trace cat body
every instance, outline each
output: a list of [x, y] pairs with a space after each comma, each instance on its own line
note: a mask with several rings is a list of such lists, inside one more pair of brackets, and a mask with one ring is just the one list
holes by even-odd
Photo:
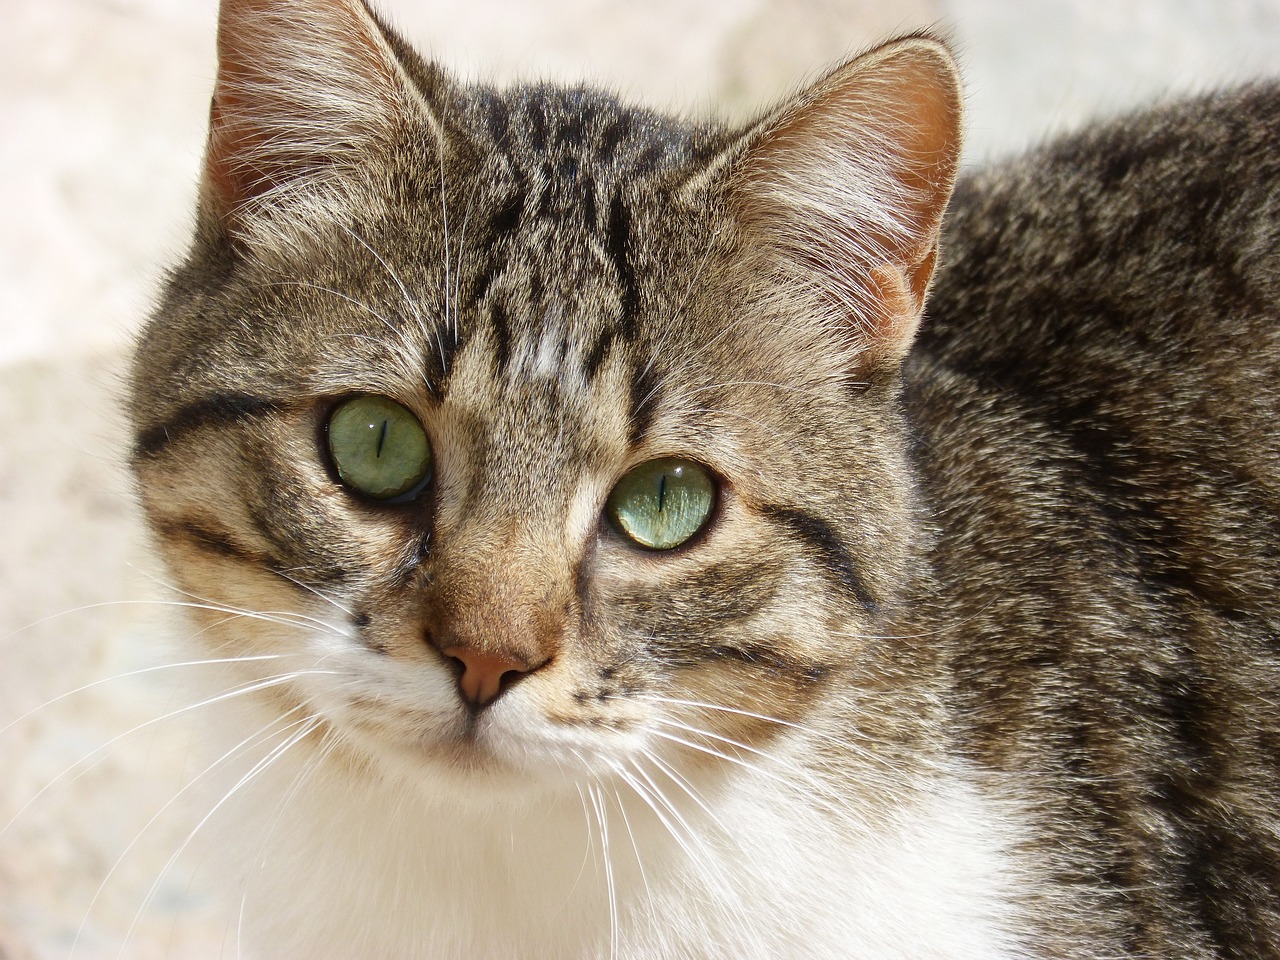
[[197, 235], [140, 344], [133, 380], [138, 486], [161, 553], [196, 608], [189, 642], [204, 671], [214, 789], [206, 822], [246, 935], [265, 957], [1267, 957], [1277, 949], [1277, 853], [1276, 432], [1276, 89], [1260, 87], [1090, 133], [1009, 167], [961, 179], [949, 228], [941, 228], [958, 166], [960, 100], [953, 66], [937, 40], [905, 37], [848, 63], [743, 130], [680, 123], [587, 89], [459, 87], [359, 5], [345, 0], [226, 0]]
[[1130, 956], [1273, 956], [1280, 947], [1280, 850], [1277, 846], [1277, 609], [1277, 360], [1280, 356], [1280, 170], [1274, 145], [1280, 133], [1280, 94], [1273, 85], [1254, 87], [1124, 118], [960, 182], [949, 220], [943, 264], [905, 378], [923, 494], [939, 530], [931, 568], [939, 575], [940, 605], [924, 622], [958, 622], [951, 655], [960, 744], [983, 767], [1023, 771], [1064, 811], [1040, 841], [1075, 853], [1063, 879], [1106, 878], [1096, 917], [1114, 916], [1108, 937]]

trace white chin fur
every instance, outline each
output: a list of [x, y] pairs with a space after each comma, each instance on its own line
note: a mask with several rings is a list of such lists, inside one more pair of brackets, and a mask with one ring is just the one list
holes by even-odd
[[[229, 795], [202, 829], [212, 838], [234, 922], [259, 960], [352, 960], [356, 958], [688, 958], [811, 957], [988, 960], [1026, 955], [1011, 928], [1029, 891], [1008, 856], [1018, 834], [1005, 806], [986, 800], [960, 771], [945, 774], [873, 831], [815, 800], [816, 780], [799, 786], [783, 765], [682, 779], [652, 762], [624, 765], [625, 777], [598, 778], [572, 773], [520, 790], [510, 768], [492, 774], [408, 762], [372, 767], [352, 762], [347, 752], [307, 741], [279, 754], [237, 789], [230, 787], [286, 734], [237, 760], [212, 804]], [[226, 750], [265, 722], [240, 705], [215, 725]]]

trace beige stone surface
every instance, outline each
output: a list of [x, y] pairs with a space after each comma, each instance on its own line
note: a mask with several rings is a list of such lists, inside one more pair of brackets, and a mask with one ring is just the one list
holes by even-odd
[[[158, 279], [184, 245], [212, 74], [213, 0], [5, 0], [0, 45], [0, 645], [0, 960], [207, 958], [237, 955], [234, 933], [201, 885], [196, 857], [168, 866], [190, 829], [168, 804], [199, 769], [189, 755], [192, 713], [157, 721], [181, 705], [160, 681], [181, 670], [151, 671], [164, 630], [163, 580], [148, 563], [123, 464], [125, 444], [118, 408], [125, 344], [141, 320]], [[1266, 70], [1280, 52], [1280, 0], [1107, 0], [1013, 4], [1003, 0], [549, 0], [383, 1], [405, 32], [464, 75], [497, 80], [537, 76], [600, 79], [633, 97], [700, 114], [716, 105], [738, 117], [879, 36], [936, 22], [958, 39], [969, 77], [974, 154], [1005, 150], [1041, 133], [1158, 93]]]

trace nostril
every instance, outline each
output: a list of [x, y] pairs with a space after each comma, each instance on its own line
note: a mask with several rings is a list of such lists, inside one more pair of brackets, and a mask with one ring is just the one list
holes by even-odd
[[488, 652], [462, 646], [453, 646], [441, 650], [442, 654], [460, 665], [461, 669], [458, 681], [460, 691], [465, 700], [474, 707], [484, 707], [492, 702], [515, 680], [535, 669], [523, 661], [506, 654]]

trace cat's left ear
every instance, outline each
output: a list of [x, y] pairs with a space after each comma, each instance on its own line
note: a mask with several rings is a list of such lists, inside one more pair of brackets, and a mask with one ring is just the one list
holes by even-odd
[[775, 278], [782, 299], [802, 298], [806, 311], [851, 333], [859, 364], [900, 361], [908, 351], [920, 319], [937, 256], [942, 218], [954, 184], [961, 150], [962, 100], [956, 67], [943, 43], [918, 35], [894, 41], [843, 65], [752, 128], [718, 160], [727, 177], [730, 208], [744, 231], [748, 249], [765, 258], [764, 269]]

